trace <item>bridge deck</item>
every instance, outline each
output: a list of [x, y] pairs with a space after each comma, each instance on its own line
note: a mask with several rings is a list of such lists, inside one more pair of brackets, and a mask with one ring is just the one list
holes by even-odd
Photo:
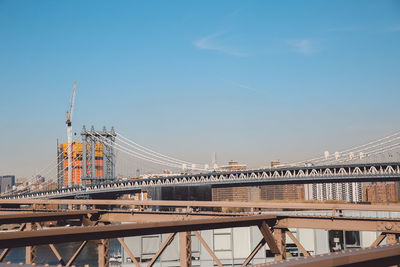
[[400, 181], [400, 162], [389, 162], [387, 163], [353, 164], [320, 166], [294, 167], [251, 170], [224, 172], [215, 172], [156, 178], [108, 182], [97, 184], [91, 184], [84, 187], [80, 186], [76, 186], [49, 191], [33, 192], [19, 195], [3, 196], [3, 198], [73, 198], [78, 196], [99, 195], [115, 195], [127, 193], [138, 192], [146, 188], [155, 187], [178, 186], [190, 186], [209, 185], [215, 187], [259, 186], [264, 185], [297, 184], [332, 183], [355, 182], [373, 182]]

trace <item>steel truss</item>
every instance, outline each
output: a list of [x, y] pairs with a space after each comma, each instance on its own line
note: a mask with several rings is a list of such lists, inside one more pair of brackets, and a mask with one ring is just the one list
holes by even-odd
[[279, 168], [226, 172], [216, 172], [168, 177], [121, 181], [105, 182], [98, 184], [91, 184], [84, 187], [80, 186], [70, 187], [56, 190], [30, 193], [26, 194], [2, 197], [6, 199], [33, 198], [65, 198], [76, 197], [77, 195], [116, 194], [127, 192], [139, 192], [145, 188], [169, 186], [184, 186], [211, 185], [215, 187], [253, 186], [266, 185], [289, 184], [341, 183], [352, 182], [373, 182], [400, 181], [400, 163], [395, 163], [390, 163], [352, 164], [348, 165], [301, 167]]
[[[36, 262], [36, 245], [49, 245], [61, 265], [71, 266], [89, 240], [97, 240], [99, 266], [109, 266], [109, 238], [117, 238], [136, 266], [141, 266], [134, 254], [124, 242], [122, 237], [129, 236], [138, 236], [152, 234], [171, 233], [147, 266], [152, 266], [179, 232], [180, 248], [180, 266], [191, 266], [191, 237], [192, 231], [219, 267], [223, 265], [197, 231], [235, 227], [257, 226], [262, 234], [262, 239], [245, 260], [241, 266], [248, 265], [259, 250], [267, 243], [276, 260], [273, 266], [286, 266], [281, 264], [287, 264], [287, 266], [303, 266], [304, 265], [294, 265], [293, 260], [285, 261], [286, 253], [286, 236], [290, 237], [305, 257], [296, 259], [296, 264], [304, 263], [313, 264], [309, 266], [340, 266], [346, 257], [355, 263], [360, 262], [393, 262], [393, 257], [399, 259], [400, 251], [398, 243], [400, 232], [400, 219], [368, 218], [333, 216], [326, 217], [316, 216], [259, 215], [243, 214], [239, 216], [219, 216], [215, 214], [214, 218], [188, 217], [184, 218], [176, 217], [175, 221], [162, 221], [143, 223], [109, 225], [107, 213], [114, 214], [113, 221], [116, 221], [115, 212], [106, 210], [98, 211], [62, 211], [58, 212], [41, 210], [27, 215], [25, 209], [14, 214], [0, 215], [0, 223], [7, 223], [18, 222], [22, 224], [17, 232], [0, 232], [0, 248], [5, 248], [0, 256], [1, 262], [12, 247], [26, 246], [26, 264], [32, 264]], [[327, 254], [319, 257], [311, 256], [287, 228], [304, 228], [334, 230], [356, 230], [381, 232], [380, 236], [371, 245], [371, 249], [359, 249]], [[50, 229], [42, 229], [40, 222], [51, 220], [57, 220], [66, 218], [79, 218], [85, 226], [72, 228], [66, 227]], [[83, 242], [66, 264], [62, 257], [53, 244], [79, 241]], [[398, 244], [391, 247], [377, 247], [386, 238], [386, 244]], [[368, 257], [362, 255], [364, 250], [369, 252]], [[130, 211], [125, 213], [135, 217]], [[126, 217], [119, 217], [122, 222]]]

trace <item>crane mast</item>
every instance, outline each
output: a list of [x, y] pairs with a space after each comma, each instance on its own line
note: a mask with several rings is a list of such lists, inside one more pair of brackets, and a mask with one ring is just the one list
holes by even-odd
[[68, 186], [72, 186], [72, 117], [74, 105], [75, 96], [76, 92], [76, 82], [75, 80], [74, 84], [70, 105], [70, 109], [66, 113], [67, 121], [66, 119], [67, 134], [68, 148], [67, 146], [68, 160]]

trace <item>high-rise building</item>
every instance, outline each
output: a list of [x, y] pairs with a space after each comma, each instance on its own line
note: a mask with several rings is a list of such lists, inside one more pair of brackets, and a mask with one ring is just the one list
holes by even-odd
[[71, 177], [68, 177], [68, 143], [57, 145], [58, 171], [57, 169], [58, 179], [58, 187], [77, 185], [115, 179], [115, 157], [113, 145], [115, 141], [116, 135], [113, 128], [108, 133], [104, 126], [103, 131], [95, 131], [93, 126], [89, 132], [84, 126], [81, 133], [82, 139], [82, 143], [76, 141], [71, 144], [71, 164], [72, 168]]
[[[304, 185], [301, 185], [290, 184], [286, 185], [270, 185], [262, 186], [260, 187], [261, 191], [260, 193], [261, 195], [261, 199], [264, 200], [304, 200]], [[271, 161], [270, 164], [270, 168], [276, 168], [282, 165], [280, 161]]]
[[362, 186], [363, 196], [363, 201], [374, 203], [380, 203], [397, 202], [398, 200], [398, 188], [396, 182], [383, 182], [379, 183], [373, 182], [375, 183], [367, 183]]
[[[72, 155], [72, 185], [78, 185], [82, 184], [83, 170], [83, 144], [76, 141], [73, 142], [71, 147]], [[59, 184], [62, 183], [62, 185], [68, 185], [68, 142], [60, 144], [58, 148], [59, 167], [58, 174], [59, 180]], [[95, 177], [103, 177], [103, 146], [97, 142], [95, 145]], [[91, 175], [90, 171], [91, 161], [89, 158], [86, 163], [86, 173], [85, 178]], [[90, 147], [88, 144], [86, 149], [90, 154]]]
[[261, 193], [260, 191], [260, 196], [262, 200], [304, 200], [304, 185], [300, 185], [290, 184], [288, 185], [268, 185], [262, 186], [260, 187]]
[[363, 202], [362, 193], [362, 184], [359, 182], [353, 182], [351, 183], [335, 183], [313, 184], [309, 184], [305, 185], [305, 200], [317, 200], [321, 201], [330, 200], [341, 200], [349, 202]]
[[[228, 187], [224, 188], [212, 188], [212, 201], [251, 201], [260, 199], [260, 191], [259, 187]], [[237, 161], [230, 160], [227, 165], [220, 166], [219, 168], [225, 171], [232, 171], [247, 170], [247, 164], [241, 164]]]
[[3, 193], [11, 190], [12, 188], [15, 184], [15, 175], [3, 175], [5, 176], [0, 176], [0, 192]]
[[255, 201], [260, 200], [260, 188], [258, 187], [228, 187], [224, 188], [212, 188], [212, 200], [215, 201], [244, 201], [242, 202]]

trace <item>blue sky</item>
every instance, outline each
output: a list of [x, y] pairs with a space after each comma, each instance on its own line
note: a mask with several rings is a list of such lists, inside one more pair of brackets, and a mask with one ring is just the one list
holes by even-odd
[[271, 160], [294, 161], [322, 155], [324, 150], [337, 151], [399, 131], [400, 67], [400, 1], [139, 1], [0, 1], [0, 121], [1, 125], [0, 154], [0, 174], [15, 174], [19, 176], [29, 176], [46, 165], [55, 157], [56, 139], [66, 140], [65, 119], [74, 80], [78, 83], [73, 126], [78, 133], [84, 124], [98, 128], [114, 126], [119, 132], [141, 144], [168, 155], [197, 162], [210, 162], [212, 152], [216, 151], [220, 164], [232, 159], [247, 163], [252, 167], [267, 165]]

